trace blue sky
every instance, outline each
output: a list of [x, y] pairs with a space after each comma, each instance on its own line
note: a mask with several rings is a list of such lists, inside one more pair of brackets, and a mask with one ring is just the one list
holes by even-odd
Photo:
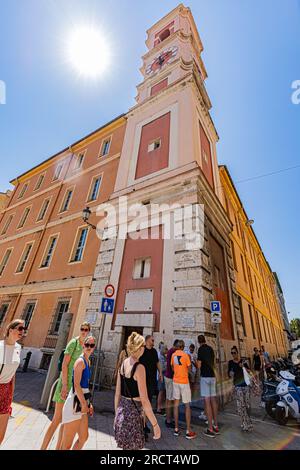
[[[250, 0], [190, 0], [186, 5], [191, 7], [204, 47], [203, 59], [208, 73], [206, 86], [213, 105], [212, 116], [219, 134], [218, 161], [228, 166], [249, 217], [255, 220], [254, 228], [265, 254], [273, 269], [277, 271], [286, 297], [287, 308], [291, 313], [290, 318], [300, 316], [299, 266], [300, 262], [298, 209], [300, 198], [300, 168], [247, 182], [236, 183], [248, 178], [300, 164], [300, 105], [291, 104], [292, 82], [300, 78], [300, 0], [267, 0], [254, 2]], [[10, 188], [8, 181], [45, 159], [126, 110], [134, 104], [135, 86], [142, 80], [139, 70], [142, 55], [145, 51], [146, 29], [179, 3], [171, 0], [152, 0], [148, 2], [132, 0], [0, 0], [0, 80], [5, 81], [7, 89], [7, 104], [0, 106], [0, 192]], [[91, 22], [98, 26], [111, 44], [113, 56], [112, 64], [98, 81], [81, 80], [66, 62], [64, 52], [64, 38], [72, 26]]]

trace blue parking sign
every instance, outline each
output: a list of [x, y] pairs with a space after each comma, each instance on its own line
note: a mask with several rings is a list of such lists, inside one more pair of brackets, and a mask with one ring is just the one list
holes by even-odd
[[211, 312], [215, 312], [217, 313], [221, 312], [221, 302], [219, 301], [211, 301]]
[[100, 311], [102, 313], [108, 314], [112, 314], [113, 313], [114, 305], [114, 299], [108, 298], [103, 297], [102, 299]]

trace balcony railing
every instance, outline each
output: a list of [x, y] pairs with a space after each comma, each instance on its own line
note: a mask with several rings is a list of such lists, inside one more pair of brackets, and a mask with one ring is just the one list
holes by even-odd
[[55, 349], [57, 342], [58, 339], [58, 335], [50, 334], [48, 332], [48, 334], [45, 340], [44, 344], [44, 348]]

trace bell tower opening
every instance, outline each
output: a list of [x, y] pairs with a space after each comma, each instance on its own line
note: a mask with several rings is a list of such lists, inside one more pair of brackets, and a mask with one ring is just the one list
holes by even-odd
[[165, 29], [159, 36], [160, 42], [165, 41], [163, 40], [167, 39], [168, 36], [169, 38], [170, 34], [171, 34], [169, 29]]

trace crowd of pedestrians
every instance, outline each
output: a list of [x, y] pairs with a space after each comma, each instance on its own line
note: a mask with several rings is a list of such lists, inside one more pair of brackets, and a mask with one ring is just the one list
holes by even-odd
[[[206, 421], [205, 436], [214, 438], [220, 434], [218, 421], [217, 378], [215, 355], [213, 348], [207, 344], [204, 335], [198, 335], [198, 351], [193, 343], [187, 347], [182, 339], [176, 339], [170, 349], [161, 341], [157, 351], [154, 345], [154, 339], [152, 335], [143, 336], [135, 332], [128, 337], [126, 347], [121, 351], [117, 364], [115, 375], [116, 383], [114, 433], [118, 447], [127, 450], [142, 449], [152, 431], [154, 440], [161, 438], [161, 431], [156, 415], [165, 415], [165, 425], [177, 438], [183, 431], [179, 427], [179, 405], [184, 405], [186, 429], [184, 435], [186, 439], [195, 439], [198, 435], [191, 429], [191, 405], [194, 393], [200, 385], [200, 395], [204, 403], [204, 411], [200, 417]], [[93, 353], [96, 345], [95, 339], [90, 333], [90, 323], [84, 322], [80, 327], [80, 334], [69, 342], [63, 353], [61, 372], [54, 395], [55, 409], [53, 419], [45, 433], [41, 449], [46, 450], [55, 432], [59, 426], [56, 450], [81, 450], [88, 439], [88, 418], [94, 414], [89, 387], [91, 374], [90, 367], [90, 357]], [[237, 347], [233, 346], [231, 350], [232, 359], [228, 361], [228, 376], [232, 381], [237, 410], [241, 418], [241, 430], [247, 432], [252, 431], [253, 425], [250, 416], [250, 390], [259, 390], [259, 381], [263, 380], [265, 367], [270, 361], [270, 357], [264, 347], [254, 349], [252, 364], [240, 357]], [[20, 346], [17, 341], [21, 339], [25, 330], [24, 321], [17, 319], [8, 325], [4, 340], [0, 342], [0, 445], [4, 438], [12, 404], [16, 371], [20, 363]]]

